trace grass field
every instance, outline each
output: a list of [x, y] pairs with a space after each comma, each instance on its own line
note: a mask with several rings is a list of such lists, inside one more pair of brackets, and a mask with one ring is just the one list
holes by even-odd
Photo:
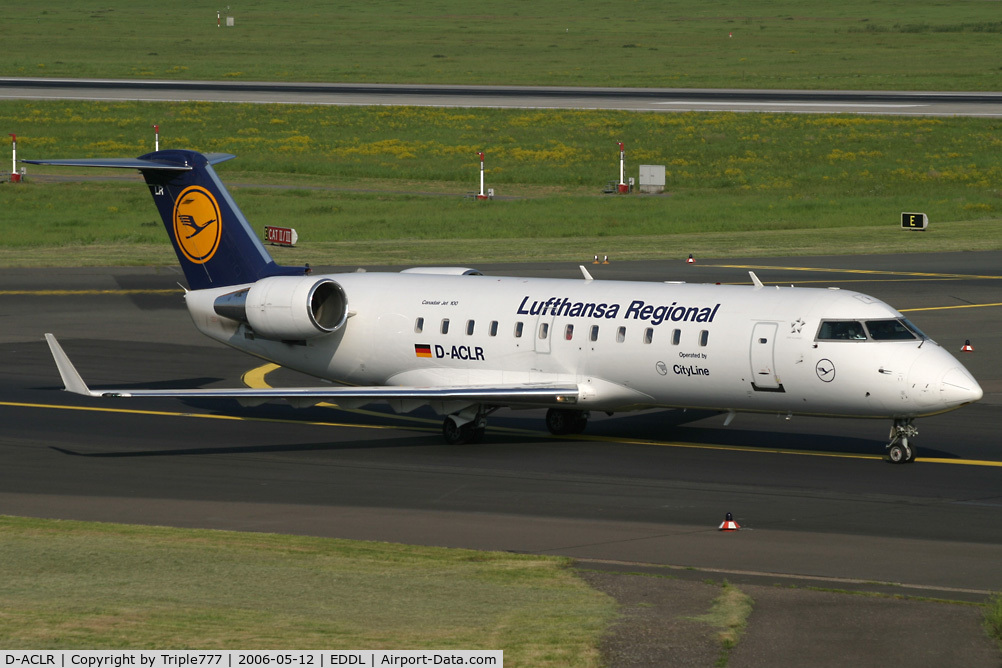
[[[152, 149], [152, 123], [161, 124], [162, 146], [237, 153], [239, 158], [216, 167], [253, 225], [286, 224], [296, 227], [302, 241], [294, 259], [318, 264], [516, 261], [542, 259], [579, 260], [608, 252], [617, 258], [813, 254], [1002, 249], [1002, 164], [1002, 119], [705, 113], [664, 114], [605, 111], [560, 111], [155, 103], [99, 103], [0, 101], [0, 126], [17, 128], [21, 158], [135, 156]], [[28, 183], [0, 186], [0, 206], [19, 220], [0, 239], [0, 260], [4, 265], [45, 263], [47, 259], [84, 264], [173, 262], [165, 234], [138, 174], [127, 180], [49, 183], [35, 175], [74, 173], [62, 168], [29, 166]], [[667, 195], [602, 196], [604, 183], [618, 177], [618, 140], [627, 142], [628, 175], [636, 175], [638, 162], [666, 165]], [[479, 202], [461, 196], [479, 187], [477, 150], [487, 151], [487, 185], [510, 199]], [[924, 211], [933, 223], [925, 234], [902, 232], [898, 227], [901, 211]]]
[[597, 637], [615, 611], [614, 601], [590, 589], [569, 570], [566, 559], [263, 534], [189, 530], [0, 517], [0, 557], [5, 575], [0, 583], [0, 647], [7, 649], [91, 649], [96, 648], [197, 649], [504, 649], [505, 666], [598, 666]]
[[489, 2], [376, 0], [348, 5], [314, 0], [292, 3], [246, 0], [232, 6], [233, 28], [217, 28], [216, 10], [224, 5], [170, 1], [152, 4], [123, 0], [83, 3], [72, 0], [8, 3], [4, 10], [4, 58], [0, 64], [0, 76], [16, 76], [510, 84], [664, 87], [718, 87], [846, 89], [999, 90], [1002, 76], [998, 45], [1002, 22], [996, 3], [979, 0], [846, 0], [837, 3], [775, 0], [765, 3], [683, 0], [667, 4], [642, 0], [614, 3], [598, 0], [510, 0]]

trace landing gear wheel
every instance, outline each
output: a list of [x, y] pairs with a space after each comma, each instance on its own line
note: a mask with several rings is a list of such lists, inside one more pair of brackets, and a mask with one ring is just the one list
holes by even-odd
[[555, 435], [564, 435], [581, 433], [587, 425], [589, 415], [588, 411], [584, 411], [567, 409], [558, 409], [552, 408], [547, 411], [546, 418], [546, 425], [548, 430]]
[[483, 430], [475, 430], [472, 421], [459, 426], [451, 416], [447, 416], [443, 422], [443, 437], [447, 444], [452, 445], [460, 445], [469, 443], [474, 441], [475, 436], [475, 432], [479, 431], [482, 438]]
[[916, 454], [914, 448], [909, 445], [909, 438], [917, 436], [918, 432], [917, 428], [913, 426], [911, 418], [899, 418], [894, 420], [894, 424], [890, 434], [891, 440], [888, 446], [887, 461], [897, 464], [912, 463], [915, 459]]
[[444, 440], [450, 445], [460, 445], [481, 442], [485, 435], [487, 422], [486, 415], [491, 411], [480, 410], [466, 415], [462, 413], [450, 415], [444, 418], [442, 430]]
[[912, 450], [907, 444], [901, 443], [895, 443], [890, 446], [888, 450], [888, 459], [891, 463], [900, 464], [906, 463], [914, 461], [914, 454]]

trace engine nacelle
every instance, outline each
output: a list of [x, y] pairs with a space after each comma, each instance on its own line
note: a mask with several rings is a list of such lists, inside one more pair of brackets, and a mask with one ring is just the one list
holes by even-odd
[[247, 323], [257, 336], [271, 340], [300, 341], [331, 333], [342, 327], [347, 319], [347, 298], [341, 285], [328, 278], [318, 279], [307, 276], [274, 276], [259, 280], [249, 288], [218, 297], [214, 303], [214, 311], [221, 316]]

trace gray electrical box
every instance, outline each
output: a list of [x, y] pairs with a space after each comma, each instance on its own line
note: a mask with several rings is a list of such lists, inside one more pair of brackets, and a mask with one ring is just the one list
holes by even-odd
[[651, 193], [660, 193], [664, 191], [665, 187], [665, 165], [639, 165], [639, 186], [640, 192]]

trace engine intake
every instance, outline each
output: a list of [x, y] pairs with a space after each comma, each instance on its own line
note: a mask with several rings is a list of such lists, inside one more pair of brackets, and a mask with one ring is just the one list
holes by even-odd
[[347, 298], [341, 285], [328, 278], [320, 279], [292, 276], [275, 276], [259, 280], [250, 287], [218, 297], [214, 302], [214, 310], [220, 316], [248, 324], [257, 336], [274, 340], [300, 341], [331, 333], [342, 327], [347, 319]]

